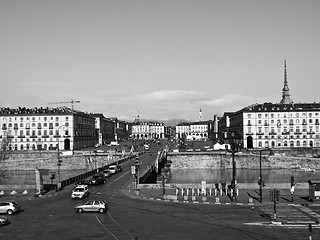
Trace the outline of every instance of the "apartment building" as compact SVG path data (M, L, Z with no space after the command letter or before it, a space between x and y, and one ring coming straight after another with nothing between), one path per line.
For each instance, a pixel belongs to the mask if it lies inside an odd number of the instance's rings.
M7 138L9 141L9 149L16 150L75 150L95 146L98 142L98 136L95 130L95 118L85 113L79 111L75 111L65 107L51 108L22 108L20 107L16 109L6 108L0 108L0 141Z

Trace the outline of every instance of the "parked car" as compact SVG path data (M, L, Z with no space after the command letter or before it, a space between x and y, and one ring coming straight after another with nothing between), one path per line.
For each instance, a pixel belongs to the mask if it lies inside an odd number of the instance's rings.
M84 179L82 180L77 181L79 182L74 183L74 188L75 188L80 185L88 185L89 184L89 180Z
M5 201L0 201L0 213L6 213L10 215L21 210L20 205L15 201L11 200L7 200Z
M3 216L0 216L0 226L9 224L10 223L9 219Z
M102 184L106 182L106 178L104 174L102 173L98 173L94 175L93 175L90 181L91 186L92 185L95 185Z
M84 198L89 195L89 189L88 185L78 185L77 187L72 190L72 194L71 195L72 199L79 198Z
M104 174L106 178L111 177L112 174L109 169L107 169L103 171L103 175Z
M90 200L82 204L80 204L75 206L75 210L80 213L85 212L98 212L102 213L108 211L108 206L106 202L102 200Z

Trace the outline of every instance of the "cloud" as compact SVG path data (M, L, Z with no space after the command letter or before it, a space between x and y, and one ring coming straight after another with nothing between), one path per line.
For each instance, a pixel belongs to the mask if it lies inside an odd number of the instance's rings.
M159 90L161 91L156 91L149 93L143 95L138 98L145 99L147 99L151 101L156 101L160 100L165 101L190 101L199 99L203 99L204 93L202 92L191 91L181 90Z

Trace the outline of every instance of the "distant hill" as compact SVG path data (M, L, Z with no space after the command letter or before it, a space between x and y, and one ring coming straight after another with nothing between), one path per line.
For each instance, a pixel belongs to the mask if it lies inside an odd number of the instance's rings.
M182 122L190 122L190 120L184 119L170 119L166 120L161 120L161 123L162 121L165 125L174 127L175 126L179 123Z

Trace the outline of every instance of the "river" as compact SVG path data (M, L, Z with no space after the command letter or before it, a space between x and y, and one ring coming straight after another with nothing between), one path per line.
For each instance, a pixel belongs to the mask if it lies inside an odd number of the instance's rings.
M201 170L197 169L195 170L171 170L171 176L167 180L168 183L184 184L189 183L201 183L201 181L205 181L208 183L224 183L222 182L231 183L233 173L232 169L227 169ZM262 169L262 178L265 183L290 183L291 177L293 175L295 182L305 183L309 180L320 180L320 172L306 170L288 169L277 169L273 170L269 169ZM236 179L238 183L257 183L259 178L260 173L259 169L237 169L236 174Z

